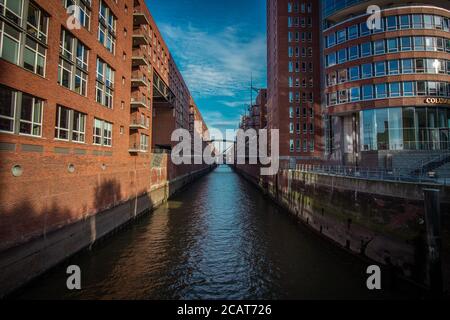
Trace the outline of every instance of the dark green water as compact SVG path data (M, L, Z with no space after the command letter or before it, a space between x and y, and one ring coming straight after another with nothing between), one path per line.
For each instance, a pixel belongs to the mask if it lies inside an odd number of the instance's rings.
M367 264L319 237L294 221L291 217L262 196L256 189L226 166L222 166L193 184L166 204L137 222L127 229L105 240L90 250L77 255L32 283L13 297L21 299L242 299L357 299L406 298L405 294L385 289L374 292L366 288L366 272ZM74 264L80 266L82 273L82 291L69 291L66 287L66 267Z

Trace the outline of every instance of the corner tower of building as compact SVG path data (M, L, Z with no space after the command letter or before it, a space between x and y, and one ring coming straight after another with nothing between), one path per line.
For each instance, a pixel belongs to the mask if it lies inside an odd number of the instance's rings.
M325 156L328 161L340 164L391 169L411 167L424 160L449 150L450 105L448 98L450 94L450 24L449 1L348 1L326 0L322 3L323 48L324 52L323 70L324 88L323 110L325 118L326 148ZM374 14L368 13L368 7L375 5L380 9Z

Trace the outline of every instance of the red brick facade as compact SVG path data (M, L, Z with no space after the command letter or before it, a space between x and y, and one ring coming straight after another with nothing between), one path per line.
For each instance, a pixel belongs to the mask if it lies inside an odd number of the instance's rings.
M323 143L321 127L320 53L320 1L306 1L268 0L267 6L268 75L267 102L267 120L269 129L279 129L280 137L280 157L281 161L299 162L310 161L320 157L323 149Z
M7 117L1 118L0 151L0 250L44 234L144 194L174 178L199 169L204 166L174 166L166 154L152 153L152 147L163 144L170 145L170 132L177 127L189 128L190 93L143 0L107 0L77 1L88 8L90 26L69 30L67 23L69 16L62 0L23 0L19 21L10 20L11 12L1 6L0 18L3 49L10 43L5 34L19 32L21 40L15 63L8 62L9 46L0 59L0 75L2 116L12 104L16 111L11 120ZM68 89L58 83L58 73L64 74L58 66L62 58L60 43L62 28L88 49L87 84L86 96L72 90L78 85L73 65L71 80L60 75L60 82L73 87ZM25 38L29 38L45 49L45 74L41 76L25 68ZM25 135L27 125L18 110L26 111L25 101L28 94L42 101L42 122L33 127L35 136ZM40 8L37 17L48 16L48 30L46 38L37 39L25 31L31 6ZM114 84L97 82L97 58L109 65L114 72ZM111 108L97 102L97 85L104 88L112 87L113 102ZM99 40L99 17L101 1L103 4L106 28L104 46ZM81 113L86 127L81 129L84 142L75 142L80 136L75 129L76 119ZM160 78L169 95L158 96L154 87L154 78ZM70 109L68 118L57 120L59 106ZM103 120L97 141L94 136L94 119ZM108 31L109 12L115 17L115 30ZM68 120L66 140L56 138L56 132L63 132ZM108 36L115 38L115 49L110 52L107 48L110 44ZM106 123L113 126L110 138ZM148 140L141 140L142 135L148 136ZM110 71L106 71L106 82ZM78 63L73 56L74 64Z

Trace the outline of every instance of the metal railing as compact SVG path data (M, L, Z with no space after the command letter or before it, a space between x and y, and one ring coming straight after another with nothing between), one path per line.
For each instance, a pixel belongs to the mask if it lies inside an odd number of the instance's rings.
M429 172L427 171L431 171L434 170L433 165L437 165L439 168L439 166L444 164L450 160L450 153L442 153L442 154L431 156L427 159L422 160L419 168L413 171L414 174L416 172L419 173L422 175Z
M389 170L378 168L367 168L352 166L322 165L302 164L298 164L294 166L296 167L287 165L282 168L301 172L309 172L321 174L358 178L362 179L375 180L400 181L405 182L432 183L450 185L450 178L441 178L434 176L430 176L426 174L418 174L416 175L409 173L407 169L397 169ZM448 176L450 177L450 171Z

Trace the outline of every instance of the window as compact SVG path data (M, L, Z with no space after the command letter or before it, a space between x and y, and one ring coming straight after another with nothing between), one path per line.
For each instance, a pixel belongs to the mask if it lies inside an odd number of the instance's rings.
M75 142L84 143L85 141L86 118L86 114L84 114L74 110L60 106L58 106L57 111L55 129L55 138L59 140L71 141Z
M47 41L48 15L31 2L25 2L29 5L25 12L29 13L26 20L26 32L21 31L18 27L22 27L22 0L0 0L0 14L4 14L8 18L17 24L14 26L5 20L5 22L0 21L0 57L12 63L23 66L26 69L44 77L46 54L46 49L44 45Z
M398 51L398 47L397 38L387 39L388 52L390 53L392 52L396 52Z
M27 36L26 39L23 57L23 67L28 70L42 76L44 76L45 69L46 51L45 47L40 44L36 41L31 38L32 37Z
M375 87L376 97L377 99L386 98L387 96L386 83L382 83L380 84L376 84Z
M427 82L425 81L417 81L416 85L417 89L417 95L419 96L423 96L427 95Z
M21 0L4 0L0 1L0 14L4 15L5 16L12 21L17 24L20 25L22 20L22 5L23 1Z
M418 73L424 73L425 71L425 64L424 59L416 59L415 62L415 72Z
M348 74L347 69L340 69L338 72L338 81L339 83L343 83L348 81Z
M352 87L354 88L350 88L350 101L354 102L355 101L359 101L360 99L360 87Z
M343 63L347 61L347 52L345 48L338 51L338 63Z
M400 29L409 29L411 27L410 24L410 16L408 15L401 15L399 19L400 19Z
M349 60L353 60L358 58L359 56L359 47L356 45L349 47Z
M347 90L340 90L339 93L339 103L347 103L348 99L348 95Z
M434 27L437 29L443 29L443 18L440 16L435 15L434 18Z
M351 81L358 80L359 80L360 75L359 74L359 67L357 66L353 66L355 67L350 67L349 70L350 79Z
M100 1L99 20L99 27L98 38L99 42L103 44L110 52L114 54L115 52L116 24L116 18L111 11L105 4L103 1Z
M84 96L87 96L88 68L88 57L89 51L84 44L66 30L62 28L60 38L60 55L58 73L58 83L63 86Z
M423 18L421 14L413 14L412 17L412 25L414 29L423 29Z
M433 96L437 96L437 91L438 93L437 87L437 83L433 81L430 81L427 83L428 87L428 95Z
M0 86L0 131L13 133L22 135L26 135L40 137L42 136L43 108L43 100L39 99L28 94L13 90L6 87ZM19 125L16 129L16 125L17 121Z
M0 86L0 132L14 132L14 127L16 107L16 97L17 93L5 87Z
M41 137L42 133L43 104L42 100L33 97L29 95L23 93L22 96L20 115L20 121L19 134Z
M333 92L329 94L329 105L336 105L337 103L337 93L335 92Z
M71 117L72 121L72 141L77 142L84 143L85 141L86 118L86 115L76 111L73 111L73 116Z
M346 29L342 29L337 32L337 42L338 44L346 41L347 40L346 35L347 37L346 33Z
M358 36L358 27L357 25L353 25L348 28L348 38L349 40L354 39L356 39Z
M70 126L70 109L69 109L62 107L58 107L57 112L55 128L55 135L56 139L65 140L69 140L70 134L69 136Z
M403 96L414 96L415 92L414 91L414 82L409 81L407 82L403 82Z
M372 64L370 63L366 63L368 64L364 64L361 66L362 74L362 79L368 78L372 77Z
M335 45L336 43L336 38L335 33L334 33L327 35L327 47L330 47Z
M366 42L361 44L361 55L362 57L366 57L372 55L372 53L371 42Z
M384 61L380 62L376 62L375 65L375 76L384 76L386 73L386 66Z
M403 59L402 62L402 73L405 74L410 74L414 72L413 61L412 59Z
M290 152L294 152L294 140L292 139L290 139L289 144Z
M371 34L371 30L368 28L367 23L368 22L364 22L360 24L360 36L365 36Z
M108 146L112 146L112 124L103 120L101 120L96 118L94 119L93 134L93 144L96 145Z
M149 143L148 144L149 138L147 135L141 134L140 137L140 150L143 151L148 151L148 147Z
M386 18L386 29L389 31L398 29L397 28L397 16L389 16L387 17Z
M332 53L328 55L327 56L327 66L332 66L336 64L336 53Z
M424 25L425 29L433 29L434 27L434 19L432 15L427 15L427 14L423 16Z
M393 82L389 84L389 96L392 97L397 97L401 96L401 92L400 83L398 82Z
M45 43L47 42L47 36L48 18L45 13L40 10L37 6L30 2L28 7L27 28L27 33L33 36L39 40Z
M1 39L0 37L1 50L0 52L2 58L12 63L17 64L19 63L19 55L21 40L21 34L19 31L8 24L3 22L0 22Z
M424 37L414 37L414 50L419 51L424 51L425 49L425 44Z
M371 85L363 85L362 88L362 94L363 100L369 100L373 99L373 86Z
M113 108L114 79L115 72L111 68L111 67L102 60L97 57L97 70L96 93L96 101L101 104L109 108Z
M401 47L401 51L411 51L412 49L412 44L411 37L401 37L400 40Z
M66 9L72 5L74 5L78 6L79 11L79 15L78 19L80 23L80 25L87 29L88 31L90 28L90 24L91 12L88 6L81 0L63 0L63 2ZM88 3L90 6L90 0L84 2Z
M381 54L385 53L385 41L383 40L378 40L374 42L374 54Z
M388 61L389 75L395 75L399 74L399 69L400 71L399 64L399 60L390 60Z
M425 37L425 45L426 51L437 51L436 41L436 38L430 37Z

